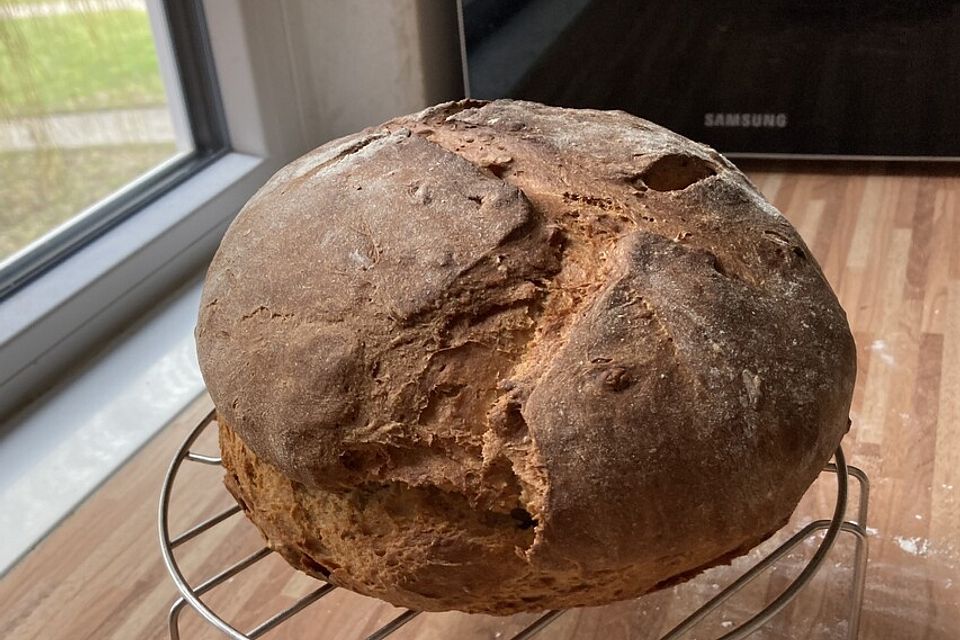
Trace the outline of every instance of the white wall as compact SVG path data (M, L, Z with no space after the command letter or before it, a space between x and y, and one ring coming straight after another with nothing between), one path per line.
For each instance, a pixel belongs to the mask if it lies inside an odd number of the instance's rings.
M231 124L260 118L269 124L266 137L237 125L230 128L236 150L261 155L298 155L326 141L445 100L460 98L462 91L456 11L454 0L253 0L221 4L220 0L207 0L208 16L219 72L224 80L224 102ZM234 39L237 23L242 23L249 59L243 59L243 49ZM251 69L249 81L238 83L233 76L248 74Z

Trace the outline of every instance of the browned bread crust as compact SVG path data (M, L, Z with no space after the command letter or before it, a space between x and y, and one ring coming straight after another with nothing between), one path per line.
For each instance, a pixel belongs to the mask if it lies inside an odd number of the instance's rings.
M801 237L738 170L713 150L626 113L558 109L528 102L448 103L330 143L285 167L250 201L230 228L208 272L197 331L200 365L219 414L227 485L272 546L298 568L360 592L413 608L500 613L598 604L638 595L742 553L783 525L847 430L856 353L844 313Z

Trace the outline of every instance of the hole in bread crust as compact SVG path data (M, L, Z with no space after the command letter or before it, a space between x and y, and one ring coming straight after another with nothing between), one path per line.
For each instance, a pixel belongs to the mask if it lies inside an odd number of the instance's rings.
M503 179L507 172L508 172L509 166L504 164L491 164L486 167L491 173L499 179Z
M339 459L344 468L355 473L359 472L363 469L365 462L365 457L361 452L349 450L340 454Z
M510 515L517 523L517 528L525 530L534 528L538 525L538 521L525 509L517 507L511 510Z
M328 568L307 555L303 554L301 557L302 566L309 571L320 575L328 579L333 569L338 568L334 564L332 568Z
M807 256L803 249L795 245L787 238L778 232L771 230L764 230L762 236L764 239L778 245L777 252L782 254L788 248L793 255L801 260L806 260Z
M643 171L640 177L646 186L657 191L669 191L682 190L706 178L716 175L716 171L712 164L698 157L679 154L668 154L657 159Z
M498 434L507 437L517 437L522 434L528 432L528 426L521 412L521 406L519 402L513 401L508 401L503 412L498 414L491 422L494 429Z
M718 273L722 276L726 277L730 277L727 271L722 264L719 259L715 254L709 253L709 258L710 266Z
M384 451L379 449L374 448L360 449L355 448L343 451L338 458L340 464L344 469L352 474L362 474L368 472L374 472L383 466L387 461L387 457Z
M243 511L248 514L252 511L250 507L244 498L240 486L240 477L235 473L230 472L225 476L224 480L226 487Z

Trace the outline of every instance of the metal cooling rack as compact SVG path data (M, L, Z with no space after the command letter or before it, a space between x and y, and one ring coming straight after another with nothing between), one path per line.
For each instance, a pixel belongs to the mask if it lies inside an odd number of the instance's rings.
M824 531L823 538L814 554L799 574L774 600L748 620L716 640L741 640L756 631L790 603L822 566L827 554L840 533L847 532L855 537L854 567L849 601L847 639L854 640L858 637L868 551L866 528L869 480L860 468L846 466L842 450L838 447L833 462L825 467L824 473L836 474L837 496L832 518L812 521L754 565L728 586L663 636L660 640L677 640L749 583L804 541ZM200 599L204 594L246 570L273 552L268 547L259 550L197 585L192 585L184 578L173 551L184 543L201 535L240 512L240 507L235 505L199 523L178 535L172 536L168 527L171 492L179 469L184 462L220 466L221 458L195 453L190 449L200 435L213 423L215 413L211 412L192 431L178 450L168 470L161 491L158 519L161 552L167 569L181 595L171 607L168 618L170 640L180 640L179 622L182 611L189 605L211 625L233 640L254 640L271 631L336 589L334 585L324 583L291 606L279 612L244 634L222 618ZM419 615L419 611L405 610L365 639L383 640ZM514 636L511 640L527 640L544 629L566 611L554 610L542 615ZM858 508L855 521L845 519L849 477L856 479L859 485Z

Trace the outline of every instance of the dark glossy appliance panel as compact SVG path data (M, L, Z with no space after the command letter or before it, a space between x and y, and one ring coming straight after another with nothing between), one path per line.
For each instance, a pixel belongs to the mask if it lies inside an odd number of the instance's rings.
M898 157L960 157L960 0L898 1L851 1L775 0L762 2L649 0L463 0L461 8L468 91L473 98L517 97L566 106L627 110L732 154Z

